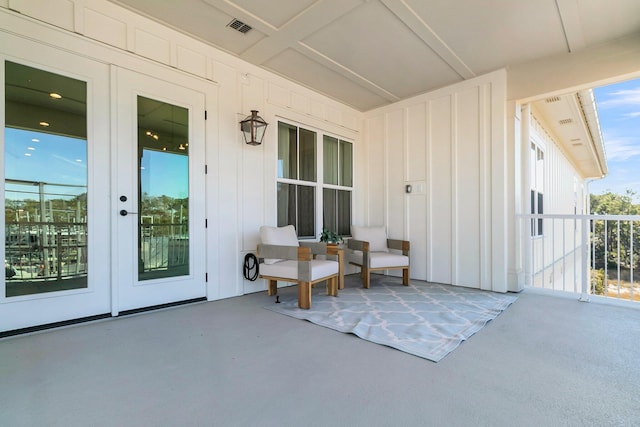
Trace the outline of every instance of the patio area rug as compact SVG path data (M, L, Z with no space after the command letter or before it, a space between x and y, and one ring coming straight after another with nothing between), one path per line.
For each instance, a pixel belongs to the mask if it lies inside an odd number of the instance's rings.
M518 298L514 295L497 293L448 285L436 284L413 280L408 287L402 286L400 278L371 275L371 289L362 289L358 274L345 277L345 289L341 290L338 297L325 296L324 282L316 286L313 291L311 310L305 310L297 308L297 293L291 293L281 297L281 303L271 303L264 308L345 333L351 333L363 339L403 351L435 362L439 361L497 316Z

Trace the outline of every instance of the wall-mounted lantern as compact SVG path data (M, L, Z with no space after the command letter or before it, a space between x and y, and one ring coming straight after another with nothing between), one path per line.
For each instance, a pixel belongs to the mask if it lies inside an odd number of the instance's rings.
M259 111L255 110L251 110L251 115L245 119L240 122L244 138L246 144L253 145L261 145L268 123L256 113Z

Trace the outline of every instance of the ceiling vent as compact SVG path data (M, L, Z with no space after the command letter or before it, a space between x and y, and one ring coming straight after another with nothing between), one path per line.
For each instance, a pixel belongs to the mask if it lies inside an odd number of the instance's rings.
M544 101L547 103L551 103L558 102L560 101L560 97L556 96L548 98Z
M239 20L234 18L227 26L232 28L244 34L248 33L252 28L252 27Z
M569 118L565 119L563 119L558 122L560 123L558 124L565 125L573 123L573 119Z

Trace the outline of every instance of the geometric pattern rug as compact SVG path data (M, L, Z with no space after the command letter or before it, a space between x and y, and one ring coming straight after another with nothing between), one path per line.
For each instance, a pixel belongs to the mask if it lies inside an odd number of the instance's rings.
M346 288L339 291L338 297L327 296L323 282L314 288L311 310L299 309L297 305L297 292L284 296L280 302L269 304L264 308L341 332L354 334L363 339L400 350L435 362L439 361L497 316L518 298L514 295L412 280L409 286L403 286L400 279L392 276L372 275L370 289L363 289L358 275L353 275L357 280L349 280L350 276L345 277Z

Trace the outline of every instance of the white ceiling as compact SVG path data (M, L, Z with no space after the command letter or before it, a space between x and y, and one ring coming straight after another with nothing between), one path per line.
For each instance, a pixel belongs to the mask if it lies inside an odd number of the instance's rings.
M498 69L562 53L574 52L640 31L640 0L261 0L111 0L200 39L250 62L329 96L361 111L365 111ZM245 35L227 26L235 18L254 28Z

